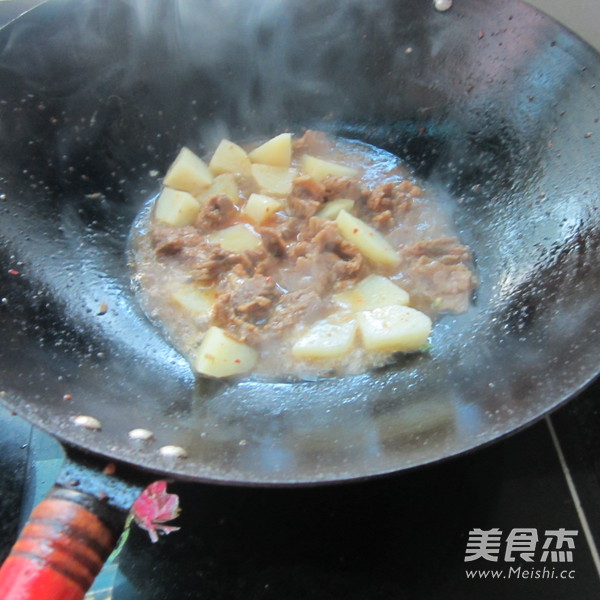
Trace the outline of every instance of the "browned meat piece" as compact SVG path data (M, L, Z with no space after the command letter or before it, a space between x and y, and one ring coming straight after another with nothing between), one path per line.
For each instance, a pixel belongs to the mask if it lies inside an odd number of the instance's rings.
M235 338L239 341L253 343L260 338L260 328L255 324L236 314L231 303L232 292L225 292L218 296L213 306L212 317L212 323L224 329Z
M264 252L257 250L253 250L237 253L226 250L219 245L202 241L195 245L183 248L179 254L182 260L186 261L191 277L196 281L204 283L213 282L223 273L234 268L242 268L245 274L252 274L255 265L265 257Z
M196 245L202 241L202 236L193 226L177 227L156 223L152 229L152 241L157 255L162 256L169 256L179 253L184 247Z
M393 224L393 216L391 210L384 210L384 211L375 215L370 221L379 229L389 229Z
M307 130L301 138L293 141L293 151L298 152L312 154L320 154L330 149L332 145L331 141L325 133L319 131Z
M278 214L276 214L269 220L269 226L278 229L282 237L286 242L297 239L298 233L304 224L304 220Z
M273 304L282 294L281 290L277 286L271 277L255 276L242 282L232 294L231 302L236 312L244 314L254 320L258 320L265 317Z
M335 287L346 287L346 280L353 279L362 279L368 275L368 266L363 256L359 253L358 253L349 260L338 259L333 267L334 285L336 285L335 279L344 280L344 285Z
M304 241L299 241L290 246L288 253L290 259L293 260L297 259L297 258L306 256L310 251L312 249L312 245L308 242Z
M339 246L343 239L339 233L336 224L328 220L325 225L315 234L311 241L313 251L319 252L328 251L334 251Z
M287 203L287 211L296 218L307 219L315 215L321 206L322 202L323 201L310 198L300 198L302 197L291 196Z
M255 274L258 275L269 276L279 268L280 264L280 259L272 255L267 255L258 262L255 267Z
M227 282L227 289L217 297L213 310L213 323L225 329L240 341L248 341L255 344L260 338L260 327L256 324L266 319L272 311L273 306L283 293L270 277L256 275L251 278L242 279L230 277Z
M403 252L406 256L426 256L440 261L445 264L451 264L466 263L471 260L471 254L469 249L465 246L461 245L457 238L453 237L446 237L433 240L424 240L411 245L404 249Z
M350 259L359 254L359 250L352 244L348 242L341 236L335 223L329 220L321 219L315 217L311 218L305 231L301 235L302 241L310 243L311 246L310 251L314 253L318 253L326 251L332 252L342 259Z
M418 242L401 250L403 261L404 283L411 292L411 303L421 310L431 313L442 312L462 312L468 309L471 294L476 285L475 277L468 266L471 258L468 248L460 244L456 238L448 237L439 239Z
M310 322L319 318L324 315L325 304L317 293L311 288L306 288L285 294L280 301L275 307L269 319L264 326L265 332L276 333L283 331L291 327L300 321Z
M317 217L311 217L308 221L304 226L298 237L300 241L310 241L325 227L332 222L331 221Z
M276 257L282 257L286 255L286 249L287 245L280 230L274 227L261 227L256 230L261 234L263 241L263 245L268 253Z
M202 242L194 246L184 248L181 253L181 257L187 262L190 274L194 280L201 282L212 282L222 273L230 269L241 261L241 256L221 248L218 244L214 244Z
M363 196L363 188L360 183L358 177L341 177L327 176L322 183L325 193L325 198L327 201L338 198L348 198L357 201Z
M412 198L409 194L412 184L406 180L401 182L388 182L380 185L374 188L369 195L366 201L366 205L371 211L379 213L391 209L395 212L405 212L410 209L412 202Z
M323 186L312 177L307 175L302 175L302 176L295 178L293 182L292 196L304 199L310 199L315 200L321 203L323 200L325 191Z
M210 198L201 209L196 221L196 226L205 231L210 231L222 228L230 224L237 212L236 207L228 196L223 194L219 194Z
M476 283L472 273L465 264L445 264L422 256L411 267L408 271L409 290L411 288L411 304L423 311L428 313L451 312L461 313L468 309L471 294Z

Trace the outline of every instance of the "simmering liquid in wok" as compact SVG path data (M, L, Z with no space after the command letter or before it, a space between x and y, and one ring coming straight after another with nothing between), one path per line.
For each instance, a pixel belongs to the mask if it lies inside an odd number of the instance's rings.
M437 195L415 179L397 157L366 144L309 131L299 138L286 133L246 149L224 139L207 163L184 147L166 175L162 192L144 209L133 231L133 267L140 300L148 316L161 325L173 344L186 356L199 376L227 377L251 372L266 376L308 378L359 373L394 360L395 353L422 351L428 347L433 321L442 313L466 311L475 282L469 250L454 236L450 216Z

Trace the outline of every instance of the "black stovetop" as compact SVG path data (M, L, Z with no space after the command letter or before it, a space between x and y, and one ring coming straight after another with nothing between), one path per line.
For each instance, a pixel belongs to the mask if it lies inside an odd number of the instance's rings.
M599 562L593 539L600 539L600 413L598 409L600 380L550 417L498 444L432 467L360 483L297 489L237 488L185 483L170 484L169 491L179 494L183 511L176 523L182 528L152 545L146 533L134 526L118 558L102 572L88 598L98 600L269 599L304 600L420 598L593 600L600 597ZM63 455L58 443L5 411L0 411L0 558L4 557L32 506L52 484ZM500 529L500 549L495 563L482 557L465 563L470 531ZM573 536L572 561L549 551L543 560L546 531L578 532ZM527 530L523 535L539 535L531 563L516 551L513 563L505 559L509 536Z

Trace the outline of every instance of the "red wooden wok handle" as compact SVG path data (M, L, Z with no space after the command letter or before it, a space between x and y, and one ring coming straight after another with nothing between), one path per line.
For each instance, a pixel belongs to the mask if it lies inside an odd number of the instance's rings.
M54 487L47 498L35 508L6 560L0 569L0 599L5 600L81 600L116 544L122 523L120 518L115 519L114 511L95 497L76 490Z

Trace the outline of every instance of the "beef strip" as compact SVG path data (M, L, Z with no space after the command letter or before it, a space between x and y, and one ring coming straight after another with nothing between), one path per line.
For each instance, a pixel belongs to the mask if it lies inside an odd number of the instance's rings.
M320 208L323 200L318 200L311 197L305 198L291 195L287 202L287 212L295 217L303 219L307 219L315 215Z
M280 230L275 227L260 227L258 230L262 237L264 247L269 254L275 257L284 257L287 252L287 244Z
M304 199L308 199L315 200L319 202L323 201L325 193L325 190L323 186L311 176L307 175L302 175L293 180L292 196Z
M405 212L410 209L412 202L412 196L409 194L412 184L406 180L401 182L389 182L376 186L369 194L366 200L365 204L367 208L376 213L381 213L391 209L394 213L399 212Z
M193 280L203 283L212 283L223 273L235 267L243 268L244 272L249 275L253 273L256 265L266 257L266 252L262 249L249 250L241 252L234 252L224 249L218 244L207 242L205 236L193 226L175 227L159 224L155 224L152 230L152 238L157 256L163 260L170 260L185 264Z
M454 237L446 237L433 240L423 240L415 243L402 250L406 256L415 257L423 256L440 261L445 264L469 263L471 259L470 249L463 245Z
M339 260L333 265L334 287L337 290L348 286L349 280L358 280L362 279L368 275L368 266L363 256L359 252L356 255L348 260Z
M277 335L290 328L302 320L308 323L312 322L323 316L327 305L316 292L313 288L306 288L285 294L280 301L275 307L270 317L264 326L265 333L272 336Z
M306 228L299 236L301 242L308 242L310 245L310 252L318 252L328 251L332 252L342 259L348 260L360 255L358 248L342 237L335 222L329 220L312 217Z
M401 250L403 279L402 283L411 291L411 305L427 313L448 312L464 312L468 307L471 294L476 285L476 280L469 266L471 259L470 251L453 237L447 237L434 240L420 241Z
M235 253L224 249L219 245L206 242L202 242L196 246L184 248L180 253L181 259L187 263L187 268L193 280L204 283L210 283L214 281L223 273L240 264L249 270L253 268L254 257L246 253Z
M258 275L249 278L229 277L226 282L224 291L219 294L213 308L213 323L226 330L240 340L255 343L260 339L260 329L257 324L267 319L273 307L283 293L271 278Z
M358 177L353 177L333 176L329 175L323 180L322 184L324 188L324 194L327 201L338 198L348 198L356 201L360 200L365 192L362 185L361 185Z
M184 247L193 246L202 242L203 236L193 226L175 227L160 223L155 223L151 231L152 241L155 251L159 257L164 256L171 256L179 253Z
M247 315L255 321L264 318L267 314L271 306L283 293L277 286L272 278L258 275L255 276L242 282L232 294L232 303L235 311Z
M234 218L237 213L237 209L231 199L227 195L219 194L208 199L201 209L196 220L196 226L203 231L207 232L223 228L231 224Z
M324 287L328 286L332 289L337 287L338 280L357 279L367 276L368 266L366 260L356 247L341 236L335 223L331 221L313 217L309 222L306 229L301 235L302 240L298 244L302 249L303 255L314 264L319 265L320 274L318 278Z

